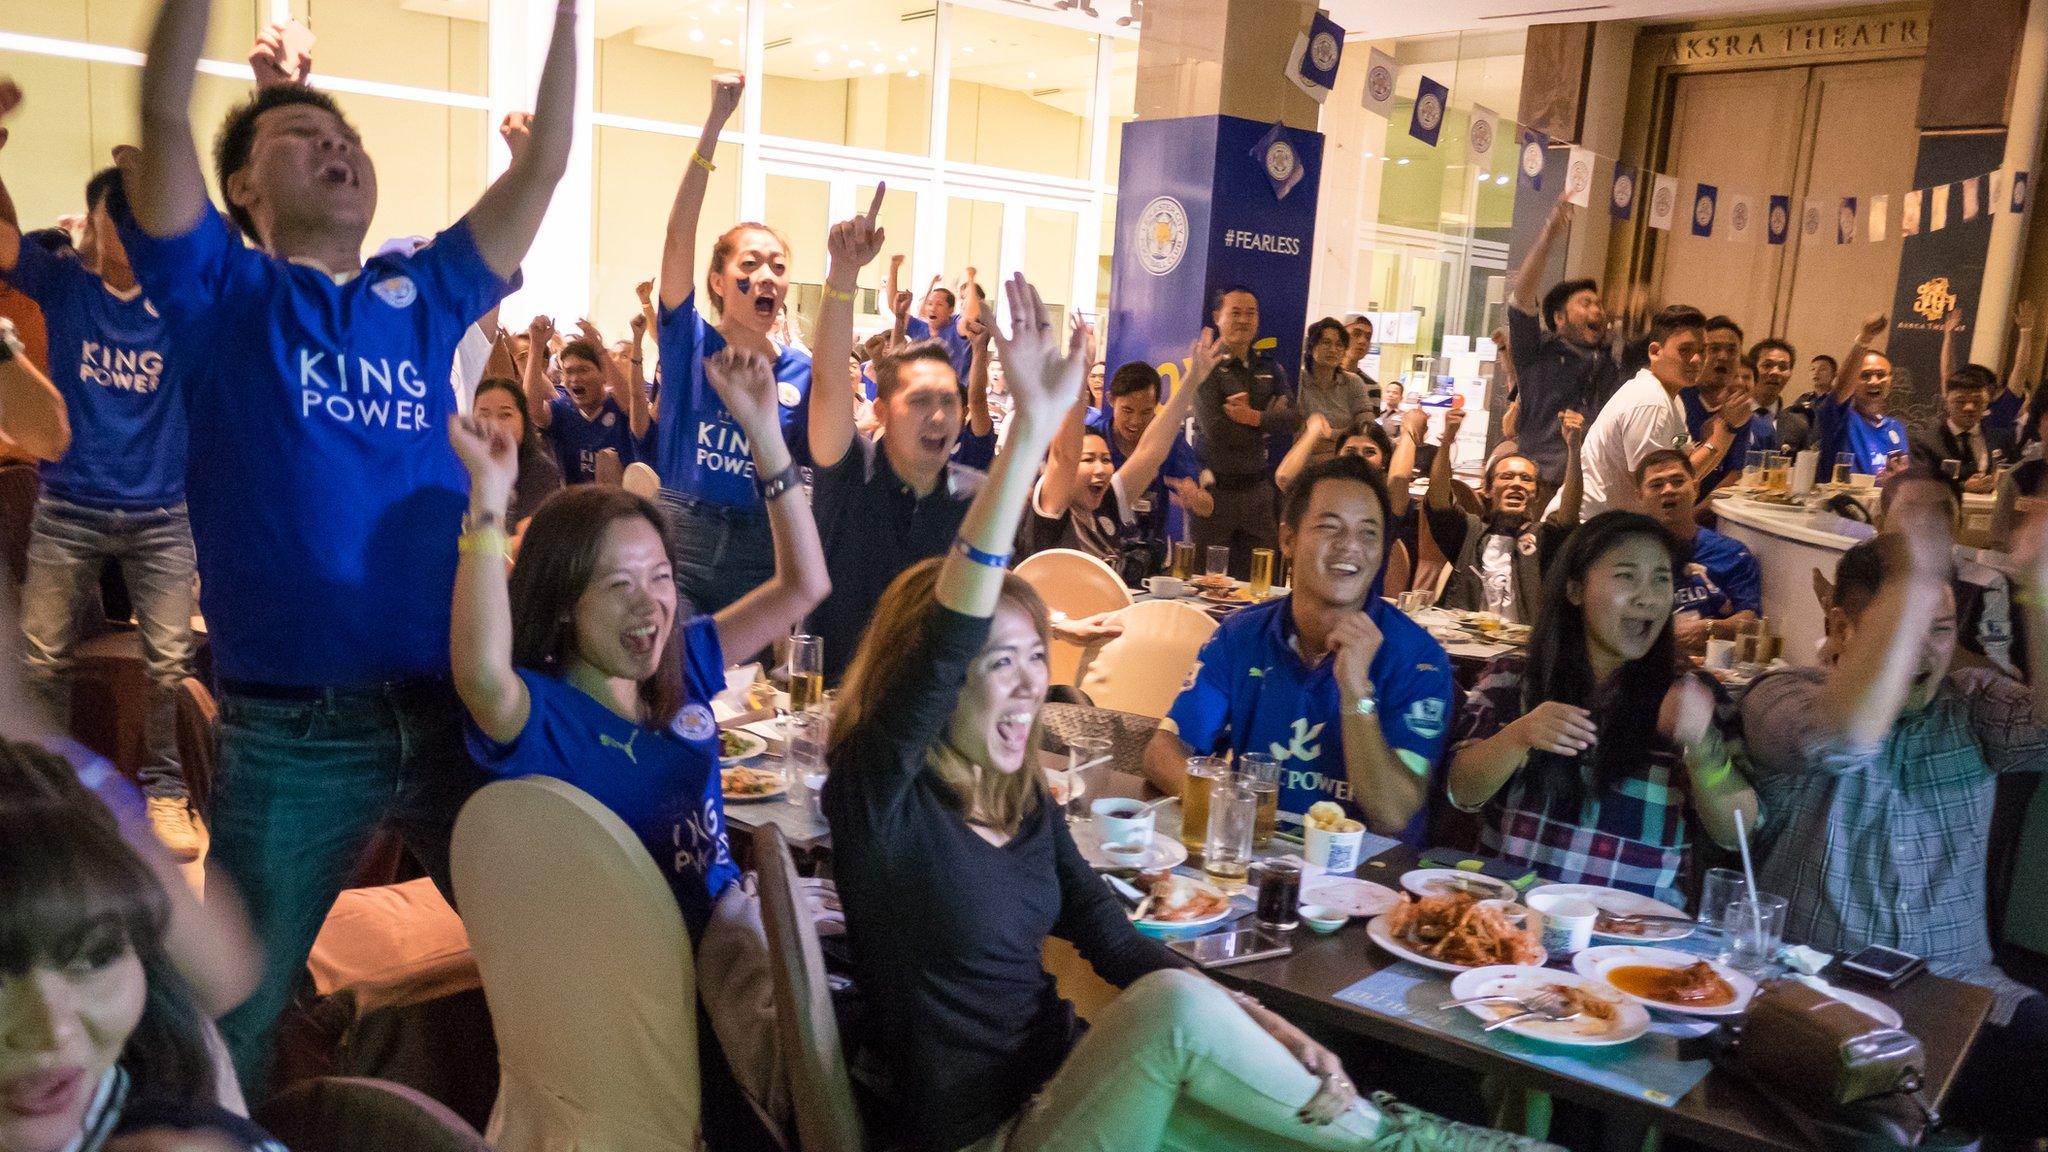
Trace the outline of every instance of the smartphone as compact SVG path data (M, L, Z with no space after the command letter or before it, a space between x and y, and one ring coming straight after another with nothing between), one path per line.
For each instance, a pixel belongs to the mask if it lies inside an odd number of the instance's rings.
M1845 976L1887 989L1897 988L1925 969L1924 958L1906 952L1873 944L1840 961L1839 966Z
M1292 953L1292 943L1286 937L1255 928L1248 928L1168 942L1167 946L1192 960L1198 966L1206 969L1286 956Z

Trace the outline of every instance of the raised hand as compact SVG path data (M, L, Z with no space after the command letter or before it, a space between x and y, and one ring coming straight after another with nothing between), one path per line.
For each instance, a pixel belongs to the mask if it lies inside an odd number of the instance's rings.
M1370 677L1370 667L1382 643L1383 634L1364 611L1347 613L1330 632L1328 641L1332 654L1335 678L1340 689L1350 698L1360 698L1372 695L1373 689Z
M528 331L531 347L538 348L544 355L555 334L553 320L545 314L536 314L529 322Z
M1755 402L1752 394L1746 387L1738 387L1730 390L1718 411L1718 416L1731 431L1738 431L1748 424L1755 411Z
M20 105L23 99L22 89L10 78L0 78L0 119L7 117ZM9 130L0 125L0 148L4 148L9 136Z
M1064 350L1038 291L1019 273L1004 284L1014 331L1007 337L998 329L994 337L1004 369L1006 388L1013 400L1015 415L1041 426L1048 435L1056 427L1081 393L1085 376L1087 324L1078 324L1068 336Z
M1585 416L1579 411L1568 408L1560 411L1558 419L1561 437L1568 448L1575 448L1581 443L1585 424Z
M646 312L637 312L629 319L629 327L633 342L637 344L644 340L648 327Z
M975 348L985 348L991 341L993 334L992 324L977 317L963 320L960 326L960 331Z
M1464 410L1460 407L1455 406L1445 411L1444 424L1443 443L1447 445L1455 440L1466 417Z
M1207 378L1229 353L1214 329L1205 327L1190 345L1190 371L1184 386L1198 385Z
M712 102L707 121L722 125L739 106L745 87L745 76L736 73L717 75L712 78Z
M1319 412L1311 412L1304 419L1303 431L1305 435L1317 441L1328 440L1334 438L1334 430L1325 416Z
M833 268L855 271L869 264L878 256L885 239L885 230L877 225L876 220L886 192L886 183L877 186L871 205L866 213L834 225L828 235L827 248Z
M517 161L523 154L531 138L532 113L524 111L511 111L503 119L499 127L499 135L506 145L513 161Z
M1868 346L1886 332L1890 323L1887 314L1881 311L1872 314L1864 320L1859 332L1859 343Z
M511 436L470 416L458 416L449 423L449 441L470 475L473 496L487 507L501 511L507 508L518 479L518 447Z
M1402 434L1412 439L1419 445L1425 441L1429 420L1428 412L1420 407L1407 411L1403 416L1401 422Z
M305 85L310 75L313 34L296 20L269 25L257 38L248 58L258 90L283 85Z
M1531 751L1541 751L1566 756L1574 756L1594 746L1599 738L1589 710L1557 701L1545 701L1513 723L1520 743Z
M1674 681L1660 706L1658 731L1679 748L1691 748L1705 739L1714 719L1715 702L1713 692L1695 675L1684 675Z
M587 342L601 354L608 355L608 346L602 337L600 332L588 318L581 318L577 322L580 338Z
M751 438L765 428L779 429L778 387L769 360L758 355L742 352L730 345L704 361L706 378L737 423Z

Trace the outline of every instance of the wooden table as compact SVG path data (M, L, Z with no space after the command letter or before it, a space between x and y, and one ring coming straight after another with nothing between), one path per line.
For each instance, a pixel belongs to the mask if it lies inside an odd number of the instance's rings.
M1729 1152L1751 1152L1758 1149L1811 1152L1769 1105L1742 1082L1716 1068L1674 1107L1665 1108L1524 1063L1483 1045L1337 1000L1335 995L1369 974L1399 961L1371 944L1363 922L1353 921L1329 937L1295 931L1295 951L1289 957L1212 970L1216 978L1254 994L1282 1016L1337 1030L1498 1078L1502 1083L1574 1101L1604 1115L1623 1139L1613 1147L1631 1146L1647 1127ZM1937 1102L1946 1095L1968 1049L1987 1018L1993 999L1988 989L1925 974L1895 991L1874 994L1897 1011L1926 1050L1928 1091ZM1360 867L1357 876L1399 889L1399 875L1416 865L1416 854L1402 847L1382 854Z

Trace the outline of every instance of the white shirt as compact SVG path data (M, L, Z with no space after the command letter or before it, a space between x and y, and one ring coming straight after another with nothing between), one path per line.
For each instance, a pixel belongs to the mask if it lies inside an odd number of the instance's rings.
M1669 391L1647 368L1642 369L1609 399L1586 431L1581 453L1583 476L1582 520L1604 512L1633 506L1634 468L1653 450L1680 447L1687 435L1683 408L1675 392Z
M1969 436L1974 459L1974 471L1979 474L1990 471L1988 452L1981 423L1971 429L1966 433L1951 421L1945 421L1946 428L1950 435L1959 439L1965 435Z

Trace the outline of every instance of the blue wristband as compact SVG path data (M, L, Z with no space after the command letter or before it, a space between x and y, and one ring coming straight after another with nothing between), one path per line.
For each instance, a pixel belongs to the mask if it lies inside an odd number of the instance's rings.
M1011 554L999 554L981 551L962 539L956 539L954 550L973 563L992 568L1003 569L1008 567L1011 558Z

